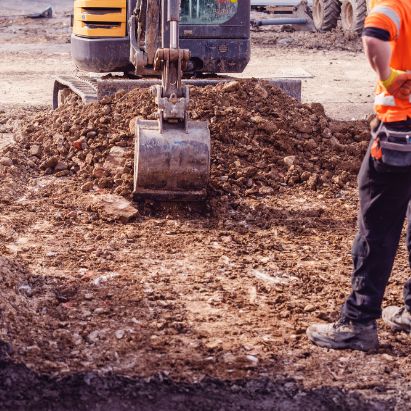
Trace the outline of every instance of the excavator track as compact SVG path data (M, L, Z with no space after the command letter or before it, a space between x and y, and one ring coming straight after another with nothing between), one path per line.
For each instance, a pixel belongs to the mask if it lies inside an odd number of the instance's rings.
M73 76L66 75L64 76L60 76L55 78L53 90L53 109L57 109L60 104L59 100L60 98L60 92L66 89L69 89L79 96L85 104L94 102L98 100L97 95L97 81L98 80L83 76Z
M161 84L161 80L156 78L148 79L94 79L84 76L64 75L55 78L53 94L53 108L56 109L59 105L59 92L65 89L69 89L79 96L85 104L101 100L103 97L112 95L121 90L128 92L135 88L145 88ZM301 102L301 80L295 79L268 79L265 80L278 87L288 95ZM208 79L187 79L182 81L184 85L196 86L201 87L209 85L215 85L224 82L238 80L238 78L224 76L224 77Z

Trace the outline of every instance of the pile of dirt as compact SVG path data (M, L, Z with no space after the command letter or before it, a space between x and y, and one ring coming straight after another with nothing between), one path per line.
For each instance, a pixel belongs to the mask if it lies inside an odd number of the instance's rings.
M62 44L70 42L71 29L70 28L70 18L71 10L66 12L61 11L55 12L53 18L41 18L35 19L22 16L0 16L0 25L2 28L2 38L7 40L8 44L17 44L49 43L52 42Z
M301 185L311 190L323 189L337 191L352 183L367 145L368 133L366 122L342 122L329 119L320 104L300 104L269 83L255 80L244 80L200 88L192 88L190 114L192 119L209 120L212 143L212 168L210 190L210 197L225 195L232 197L266 196L290 186ZM82 183L82 191L88 191L98 187L128 197L132 190L133 147L134 143L133 126L135 117L156 119L156 108L150 90L136 89L127 94L121 91L114 96L86 106L73 94L65 104L55 111L44 111L31 118L25 125L19 140L19 148L10 149L11 162L18 163L22 151L26 154L23 167L29 167L31 173L52 174L58 177L76 175Z
M357 53L362 52L363 48L361 38L357 35L345 34L340 27L330 32L322 33L314 32L314 33L303 31L299 32L294 30L289 26L277 27L268 28L254 28L251 36L253 47L270 47L294 49L337 51L347 51Z

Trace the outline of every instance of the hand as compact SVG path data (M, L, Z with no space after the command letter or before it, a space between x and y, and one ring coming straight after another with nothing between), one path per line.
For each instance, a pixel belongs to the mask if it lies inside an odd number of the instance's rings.
M388 93L399 99L408 100L411 94L411 73L398 70L391 68L391 72L387 79L383 80L380 80L380 84L386 89Z
M411 80L407 80L401 87L395 97L396 97L403 100L409 100L411 103L410 99L411 93Z

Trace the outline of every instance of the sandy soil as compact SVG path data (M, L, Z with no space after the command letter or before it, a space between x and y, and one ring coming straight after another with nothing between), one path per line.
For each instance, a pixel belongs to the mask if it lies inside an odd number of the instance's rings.
M141 205L139 216L124 224L106 220L87 204L90 194L81 190L76 174L61 178L38 171L38 165L16 159L9 174L1 180L0 223L0 264L7 301L0 303L0 309L12 318L15 328L0 327L2 338L17 336L13 352L0 346L0 396L2 409L99 409L108 410L143 409L208 409L407 410L411 396L408 336L392 334L381 325L381 349L371 353L327 351L309 345L303 332L312 321L335 319L350 284L350 244L355 231L356 209L355 168L348 173L346 183L309 190L305 184L282 184L267 194L249 193L239 202L228 195L204 206L161 209L152 204ZM12 25L3 26L0 36L0 141L4 156L15 138L29 143L18 146L23 153L31 149L32 141L21 139L21 122L30 118L35 129L41 129L41 123L36 124L35 112L44 117L44 108L49 104L53 74L72 71L67 42L67 17L62 9L55 19L35 22L17 19L20 29L12 35ZM355 41L335 51L317 48L318 34L253 32L255 48L247 76L271 76L280 70L303 69L315 77L304 79L304 102L323 102L328 115L344 119L361 118L370 113L372 78ZM400 303L401 286L408 272L405 248L401 248L385 303ZM348 151L358 165L362 150ZM349 143L359 146L365 135L354 136ZM324 160L318 157L309 161L315 166ZM278 40L284 38L294 39L281 45ZM332 135L342 135L336 127ZM278 39L272 46L271 35ZM214 212L222 207L224 214Z

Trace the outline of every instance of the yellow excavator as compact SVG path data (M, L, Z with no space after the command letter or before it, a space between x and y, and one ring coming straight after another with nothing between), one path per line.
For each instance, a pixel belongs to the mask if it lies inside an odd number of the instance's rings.
M54 82L53 105L56 109L62 101L67 90L71 90L81 97L84 103L96 101L121 89L128 91L136 87L152 87L158 109L158 120L138 120L136 126L134 168L134 199L149 198L160 200L196 200L205 198L210 169L210 133L207 122L190 120L188 114L190 85L202 86L232 79L221 74L242 72L250 60L250 0L75 0L72 24L71 49L72 57L79 71L75 76L59 76ZM275 83L289 94L299 99L301 88L300 81L293 80L276 80ZM91 77L86 73L116 73L122 76Z

